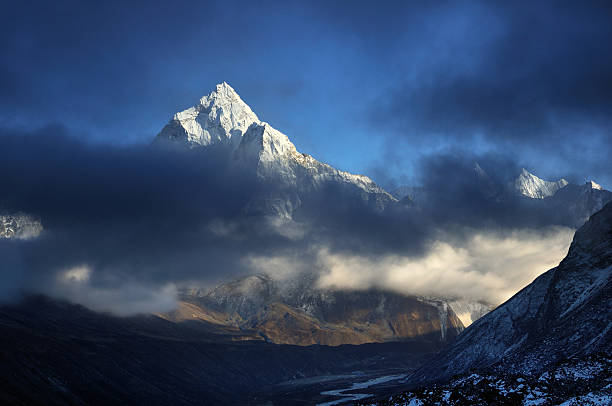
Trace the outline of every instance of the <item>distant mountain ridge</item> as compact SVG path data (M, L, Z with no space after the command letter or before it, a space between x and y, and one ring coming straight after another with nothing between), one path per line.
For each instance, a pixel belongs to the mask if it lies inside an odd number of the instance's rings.
M483 197L492 201L505 201L518 198L530 204L532 208L558 214L556 220L557 224L574 228L578 228L588 220L589 216L601 209L607 202L612 201L612 192L605 189L594 181L588 181L580 185L573 184L564 179L560 179L556 181L547 181L542 179L523 168L514 180L508 184L496 184L487 173L479 164L474 163L474 182ZM404 200L417 206L431 204L432 192L425 186L401 186L394 189L391 193L397 200Z

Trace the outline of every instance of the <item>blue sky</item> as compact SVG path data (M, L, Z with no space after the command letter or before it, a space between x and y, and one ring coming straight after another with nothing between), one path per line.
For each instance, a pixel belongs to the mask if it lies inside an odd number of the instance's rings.
M228 81L261 118L287 134L300 150L347 171L366 173L385 186L415 181L415 167L421 156L445 150L506 154L543 177L569 176L578 182L590 177L611 188L612 57L608 49L612 31L610 6L602 2L540 2L536 4L495 2L286 2L23 2L10 5L1 17L0 126L34 128L57 122L75 133L99 143L148 143L175 112L189 107L221 81Z

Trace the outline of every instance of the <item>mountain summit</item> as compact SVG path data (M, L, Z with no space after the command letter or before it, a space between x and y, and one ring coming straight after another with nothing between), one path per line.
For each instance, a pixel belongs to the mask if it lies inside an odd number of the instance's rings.
M286 135L261 120L240 97L231 86L224 82L216 86L210 94L201 98L197 105L176 114L157 136L158 140L184 143L191 148L218 146L228 149L234 162L256 172L259 179L273 183L282 193L273 196L257 197L249 206L249 210L290 218L292 214L312 192L331 186L343 191L344 195L351 199L357 199L376 209L382 209L390 202L397 200L373 182L369 177L341 171L318 161L308 154L300 153Z
M236 147L240 142L242 137L251 124L260 123L259 119L228 83L224 82L217 85L214 91L206 96L202 97L197 105L175 114L171 120L158 135L158 138L183 141L192 146L205 146L217 144L228 144Z

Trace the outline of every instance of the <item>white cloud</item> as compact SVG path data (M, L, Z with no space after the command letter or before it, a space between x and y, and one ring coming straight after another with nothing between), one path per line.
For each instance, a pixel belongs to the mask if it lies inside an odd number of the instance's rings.
M474 300L496 305L506 300L542 273L558 264L567 252L573 233L570 228L553 228L545 232L517 231L501 236L494 233L477 233L460 245L439 240L433 243L425 256L417 258L397 255L391 255L376 259L358 255L333 254L325 250L320 251L318 256L322 271L318 286L357 290L374 287L392 290L405 294Z
M68 284L73 283L80 283L88 281L91 275L91 270L86 266L80 266L78 267L72 268L68 270L61 273L60 276L63 282Z
M73 302L79 303L94 310L110 312L122 316L143 313L167 312L177 307L177 289L174 284L168 283L161 286L151 286L139 283L133 280L119 281L109 285L94 284L92 280L93 272L89 266L82 265L59 273L58 283L54 286L47 288L48 293L61 297Z

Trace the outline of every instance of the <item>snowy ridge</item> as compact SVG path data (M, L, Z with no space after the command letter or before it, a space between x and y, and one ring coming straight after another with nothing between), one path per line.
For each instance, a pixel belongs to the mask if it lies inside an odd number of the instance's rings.
M568 183L564 178L554 182L545 181L523 169L519 175L512 181L506 183L495 180L476 162L474 168L474 182L471 186L477 190L481 197L495 203L510 202L514 199L521 199L520 203L533 210L545 210L556 218L556 224L563 225L574 228L578 228L584 224L592 214L600 210L607 203L612 200L612 193L592 180L582 184ZM435 204L439 192L425 186L419 187L400 186L391 192L399 199L405 198L410 200L404 202L423 208Z
M544 180L532 174L523 168L521 173L514 183L515 190L519 193L530 198L541 199L552 196L559 190L568 185L568 183L564 178L553 182Z
M399 200L407 199L411 202L418 205L423 205L427 203L427 190L423 187L402 185L392 190L390 194Z

